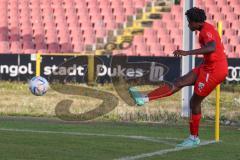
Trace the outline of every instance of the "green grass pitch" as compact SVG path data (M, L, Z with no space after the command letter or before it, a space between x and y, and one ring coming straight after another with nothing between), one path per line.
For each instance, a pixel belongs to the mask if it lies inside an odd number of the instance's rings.
M175 150L175 145L188 136L188 125L170 125L138 123L112 123L100 122L78 123L64 123L58 120L54 120L35 118L16 118L2 117L0 120L0 154L1 160L92 160L129 159L168 160L224 160L228 159L235 160L240 160L240 130L236 127L221 127L221 142L201 146L194 148ZM214 131L213 126L204 125L200 131L203 142L207 142L213 139Z

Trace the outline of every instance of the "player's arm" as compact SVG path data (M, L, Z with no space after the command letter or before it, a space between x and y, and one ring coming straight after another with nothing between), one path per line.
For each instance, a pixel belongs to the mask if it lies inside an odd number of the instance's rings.
M188 51L178 50L177 50L172 53L176 56L180 56L195 55L202 55L211 53L215 51L216 49L216 45L215 41L210 41L212 42L209 42L204 46L198 49Z
M210 41L212 42L209 42L204 46L201 48L193 50L187 51L187 55L199 55L208 54L214 52L216 49L216 45L215 41Z

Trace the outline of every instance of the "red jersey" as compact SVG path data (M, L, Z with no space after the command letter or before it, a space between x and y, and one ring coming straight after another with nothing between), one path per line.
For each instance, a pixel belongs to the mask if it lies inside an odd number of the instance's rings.
M227 60L226 55L224 51L224 47L221 41L221 39L218 33L215 29L214 26L206 22L205 22L199 34L199 42L201 46L202 47L208 43L209 42L214 41L216 44L216 51L208 54L204 54L204 58L203 67L206 71L212 71L217 68L219 69L217 70L221 70L221 67L225 67L222 69L226 69L226 65L220 66L222 65L217 65L217 62L220 62L227 63Z

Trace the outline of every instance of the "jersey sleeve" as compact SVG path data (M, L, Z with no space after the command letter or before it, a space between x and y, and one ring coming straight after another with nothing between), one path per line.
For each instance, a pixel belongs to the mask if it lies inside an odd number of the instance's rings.
M204 30L201 34L201 36L200 34L203 44L204 45L205 45L210 42L215 41L215 37L213 32L210 30Z

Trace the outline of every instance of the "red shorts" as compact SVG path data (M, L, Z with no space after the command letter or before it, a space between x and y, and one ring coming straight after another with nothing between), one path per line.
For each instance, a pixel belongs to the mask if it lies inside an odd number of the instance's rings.
M197 79L194 85L194 93L195 93L200 96L207 96L214 90L217 85L224 81L228 73L227 68L227 66L222 70L218 68L218 70L214 70L210 72L206 71L203 66L204 65L200 65L200 66L193 69L192 71L197 75Z

